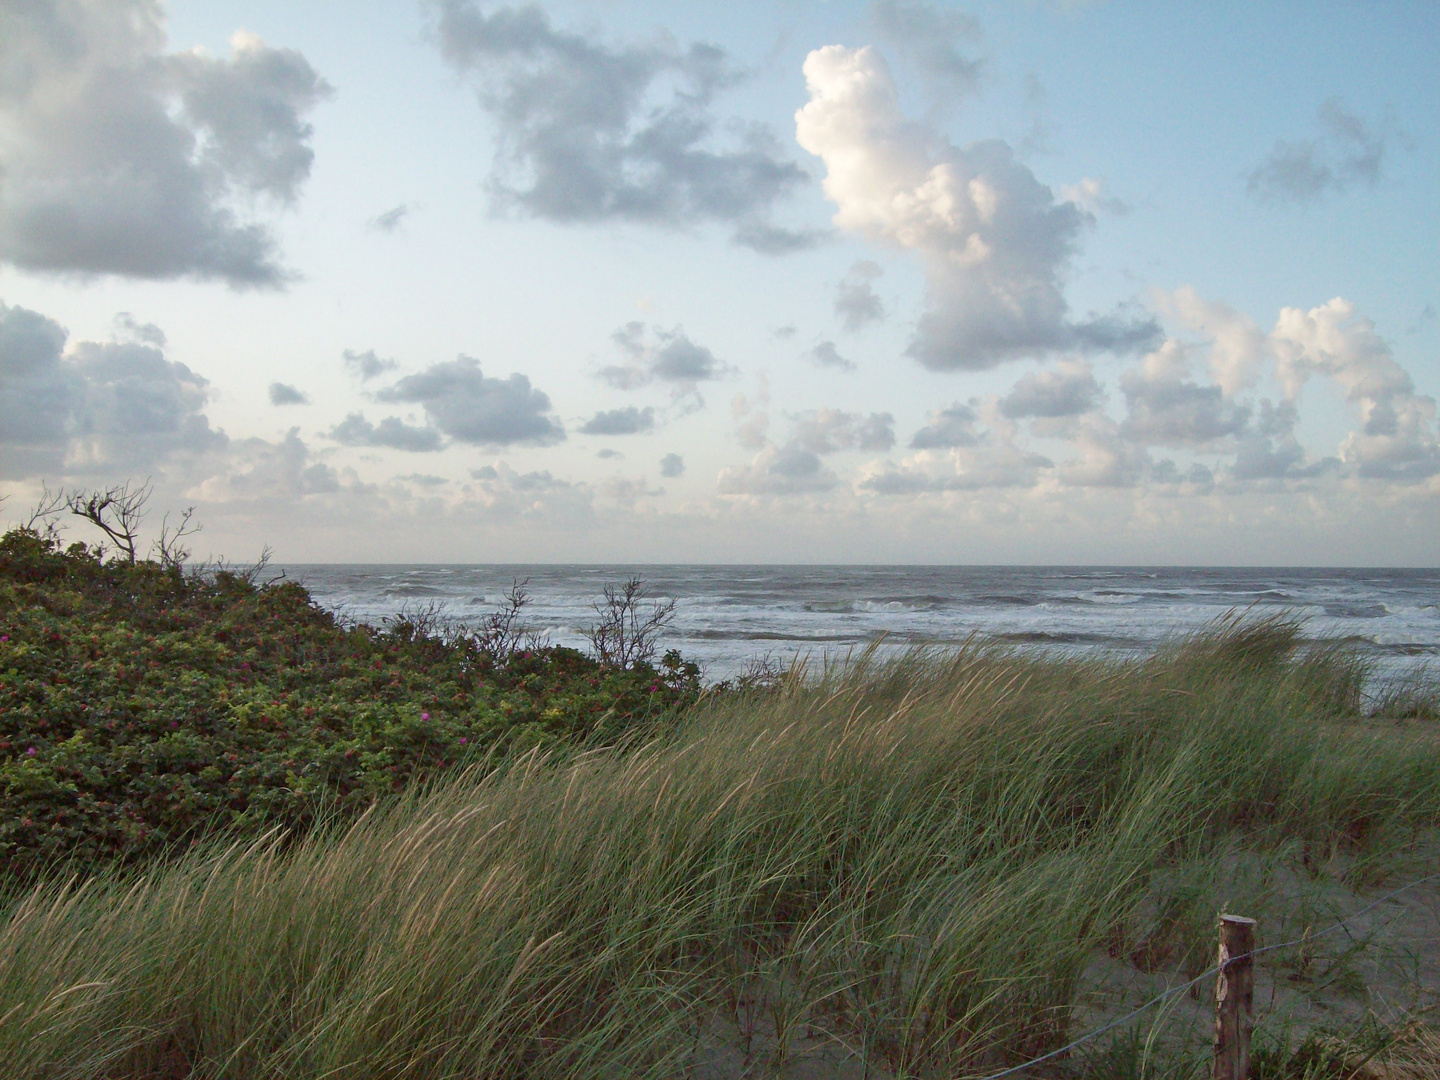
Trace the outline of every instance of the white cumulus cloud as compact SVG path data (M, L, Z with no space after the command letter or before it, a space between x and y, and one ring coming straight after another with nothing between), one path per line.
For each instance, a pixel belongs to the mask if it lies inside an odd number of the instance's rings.
M872 46L855 49L834 45L810 52L803 67L811 100L796 113L797 141L825 163L824 193L836 204L835 225L887 246L915 251L925 261L929 303L907 352L932 369L985 369L1008 360L1065 348L1131 350L1149 345L1158 333L1153 321L1132 322L1114 317L1080 322L1070 321L1061 279L1090 215L1074 203L1060 200L1026 168L1004 141L988 140L958 148L929 126L908 120L901 112L896 84L882 56Z
M1353 304L1339 297L1310 310L1283 308L1268 341L1276 357L1278 373L1288 395L1293 401L1311 375L1325 375L1336 381L1359 412L1362 425L1348 436L1341 448L1342 459L1355 465L1361 475L1402 480L1420 480L1440 473L1440 446L1436 433L1436 401L1416 393L1412 379L1394 358L1391 350L1370 319L1359 315Z

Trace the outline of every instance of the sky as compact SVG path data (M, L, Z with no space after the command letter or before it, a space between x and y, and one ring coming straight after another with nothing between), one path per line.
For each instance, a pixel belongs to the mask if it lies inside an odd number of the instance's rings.
M0 524L24 521L44 490L98 490L127 480L153 483L147 537L165 514L195 506L197 555L303 562L648 562L1434 566L1440 563L1440 65L1440 7L1432 3L1194 4L788 0L766 3L172 0L0 0Z

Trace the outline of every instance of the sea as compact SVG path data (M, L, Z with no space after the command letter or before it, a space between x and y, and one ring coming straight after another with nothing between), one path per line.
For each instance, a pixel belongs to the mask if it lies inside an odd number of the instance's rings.
M841 659L876 642L883 652L919 644L954 646L974 635L1045 653L1138 656L1237 612L1256 617L1283 613L1298 619L1307 638L1346 639L1372 662L1377 683L1440 676L1440 569L747 565L503 565L297 564L271 568L305 585L319 604L352 620L379 625L399 612L430 608L454 624L475 623L504 603L506 592L520 582L529 596L523 623L552 643L583 648L605 589L637 576L652 599L674 599L676 613L660 640L660 649L676 648L712 681L739 675L759 664L785 665L800 657L814 664Z

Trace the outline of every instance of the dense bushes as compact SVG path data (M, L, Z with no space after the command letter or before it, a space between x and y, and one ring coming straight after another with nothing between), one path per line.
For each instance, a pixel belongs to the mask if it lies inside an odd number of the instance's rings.
M438 638L401 619L384 630L340 625L293 582L259 585L242 573L189 574L157 563L102 562L96 551L17 528L0 538L0 875L29 877L48 864L71 863L82 869L112 859L158 854L219 825L251 833L273 824L304 825L326 811L353 812L411 779L427 777L488 753L593 738L611 740L635 725L669 716L698 694L698 670L669 653L660 666L608 667L572 649L544 647L497 656L464 636Z

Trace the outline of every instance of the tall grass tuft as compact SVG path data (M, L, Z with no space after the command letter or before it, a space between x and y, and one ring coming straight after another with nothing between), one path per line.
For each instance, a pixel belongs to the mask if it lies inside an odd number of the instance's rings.
M885 663L872 653L772 691L720 696L695 708L681 729L640 746L530 755L378 806L355 824L205 850L137 874L46 884L9 900L0 927L0 1076L23 1078L663 1077L728 1060L780 1070L798 1055L855 1056L875 1076L961 1075L1023 1058L1063 1041L1078 980L1091 953L1139 910L1154 877L1237 844L1263 846L1297 838L1324 851L1401 840L1440 820L1440 748L1427 729L1382 726L1358 713L1359 667L1342 648L1303 646L1290 622L1235 620L1142 661L1040 659L977 642L953 652L919 650Z

